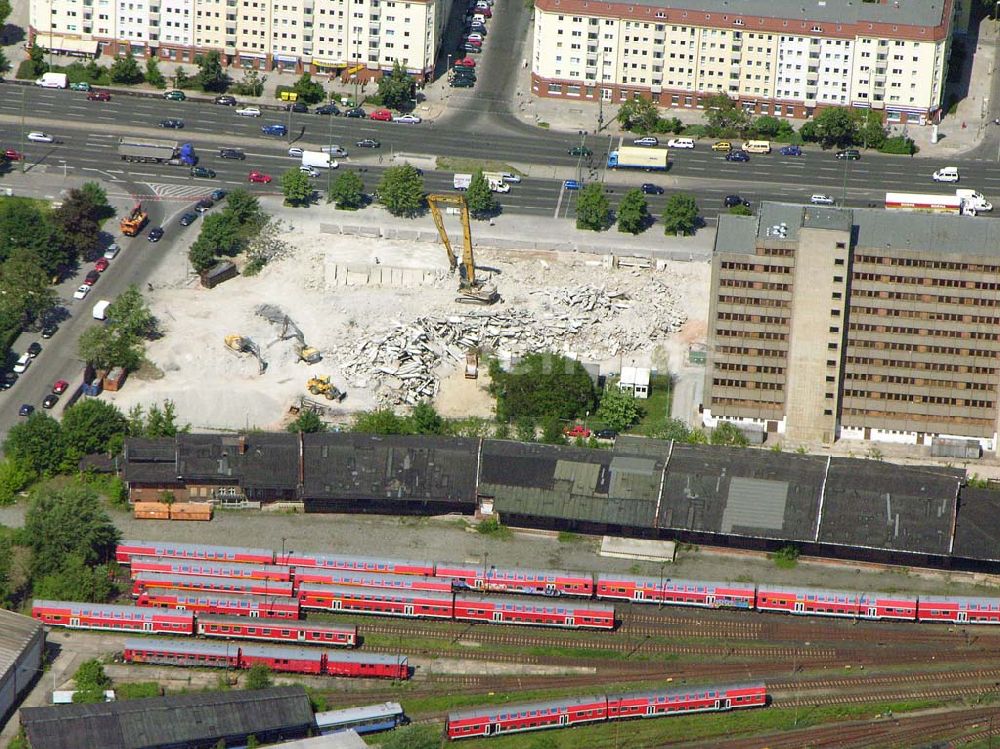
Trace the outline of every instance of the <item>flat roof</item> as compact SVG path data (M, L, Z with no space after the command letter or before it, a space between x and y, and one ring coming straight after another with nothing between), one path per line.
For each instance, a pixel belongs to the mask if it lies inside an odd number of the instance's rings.
M962 489L956 525L953 554L959 557L997 561L1000 557L1000 493L994 490L974 488L967 486Z

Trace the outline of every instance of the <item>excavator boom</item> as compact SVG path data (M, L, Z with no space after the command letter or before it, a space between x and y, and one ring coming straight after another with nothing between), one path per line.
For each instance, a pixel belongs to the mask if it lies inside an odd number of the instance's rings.
M494 304L499 298L495 288L480 282L476 279L474 255L472 245L470 219L468 205L463 195L429 194L427 198L435 223L447 252L452 271L459 265L443 222L439 204L447 204L459 206L463 231L462 269L463 273L459 290L462 295L456 301L469 304Z

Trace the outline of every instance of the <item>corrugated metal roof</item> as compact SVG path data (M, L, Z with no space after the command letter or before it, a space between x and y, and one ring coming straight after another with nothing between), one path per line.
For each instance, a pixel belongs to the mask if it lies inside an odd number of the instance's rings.
M42 629L43 625L31 618L0 608L0 682L4 681L3 677Z

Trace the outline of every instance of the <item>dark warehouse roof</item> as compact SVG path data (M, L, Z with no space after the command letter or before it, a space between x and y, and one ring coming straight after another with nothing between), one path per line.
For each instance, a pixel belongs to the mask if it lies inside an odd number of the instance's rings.
M962 489L959 504L953 552L955 556L973 559L1000 561L1000 502L1000 491L966 487Z

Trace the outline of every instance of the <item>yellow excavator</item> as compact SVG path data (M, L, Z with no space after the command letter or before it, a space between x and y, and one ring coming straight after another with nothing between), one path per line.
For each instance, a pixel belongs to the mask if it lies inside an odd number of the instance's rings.
M461 296L455 299L459 303L486 305L493 304L499 300L499 295L495 287L478 280L475 274L475 263L472 245L469 210L465 197L461 195L439 194L428 194L427 200L436 226L447 253L451 270L458 268L458 261L444 225L440 204L454 205L459 207L463 230L463 249L459 292Z
M231 350L240 353L248 353L254 356L258 360L259 374L263 374L267 368L267 363L262 357L259 347L253 340L248 337L237 334L225 335L224 341L226 346Z
M313 376L307 382L306 386L310 393L314 395L323 395L328 400L335 400L339 402L344 400L346 393L340 390L332 384L329 374L320 376Z

